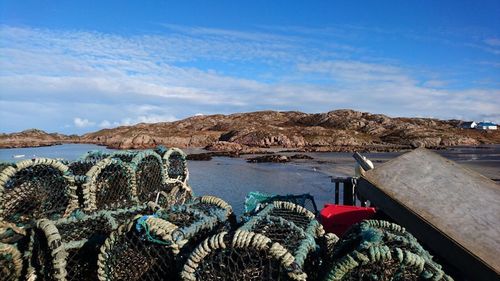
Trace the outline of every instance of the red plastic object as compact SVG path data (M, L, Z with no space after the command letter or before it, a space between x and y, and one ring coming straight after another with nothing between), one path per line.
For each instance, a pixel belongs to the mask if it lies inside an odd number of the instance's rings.
M324 228L326 232L330 232L335 234L339 236L343 235L345 231L349 229L350 226L363 220L372 218L375 214L375 208L371 207L345 206L343 205L325 204L324 208L320 211L321 221Z

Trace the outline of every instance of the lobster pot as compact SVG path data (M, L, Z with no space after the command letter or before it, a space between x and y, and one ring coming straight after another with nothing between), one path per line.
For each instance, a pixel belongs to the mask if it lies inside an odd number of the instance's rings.
M162 159L158 154L151 150L145 150L137 153L131 161L135 173L137 184L137 192L139 201L143 203L150 201L154 201L158 192L163 191L167 191L166 182L166 176L164 170Z
M219 198L214 196L203 196L199 197L195 197L186 204L189 208L195 209L203 213L208 216L214 216L218 218L220 222L227 222L227 227L235 226L236 222L236 218L233 212L231 205Z
M11 281L15 281L20 279L23 267L23 263L21 254L15 245L11 245L2 243L0 243L0 275L2 278L2 280Z
M70 172L75 176L85 176L86 174L98 161L92 158L88 159L82 160L80 160L69 163L68 167Z
M182 277L186 280L304 280L310 276L315 276L313 268L319 261L319 246L316 240L323 239L324 232L321 226L312 213L299 206L290 203L278 202L273 202L253 216L234 233L228 234L224 232L207 239L197 247L184 266ZM292 218L302 223L300 227L286 218ZM293 214L287 217L282 214Z
M144 150L140 151L120 151L113 153L108 157L118 159L121 161L130 165L134 171L136 179L136 184L138 200L142 203L150 201L154 201L158 192L167 190L165 182L166 178L162 157L159 154L152 150Z
M33 232L30 244L30 262L29 273L42 280L97 280L97 258L101 247L112 231L117 229L119 225L125 221L132 219L137 214L146 210L147 206L138 206L133 208L110 211L101 211L88 216L77 212L71 217L52 221L45 219L39 220L36 227Z
M123 151L118 151L113 153L109 155L109 158L115 158L127 163L130 163L135 156L136 156L138 152L137 151L127 150L121 150Z
M78 206L76 191L75 181L73 176L66 165L56 160L43 158L39 158L32 160L26 160L18 162L15 165L7 166L0 172L0 222L11 223L21 227L29 228L38 219L48 217L46 218L57 219L66 216L74 209Z
M152 215L139 216L133 221L123 225L112 233L101 248L98 260L98 280L178 280L181 266L195 247L202 241L213 234L225 225L216 215L208 215L187 205L176 205L166 209L161 209Z
M185 153L178 149L172 149L168 157L173 164L169 166L164 164L164 161L170 163L162 158L158 153L152 150L132 151L121 151L113 153L109 158L114 158L130 165L134 171L136 180L136 189L138 200L142 203L150 201L159 201L163 207L186 202L191 196L192 192L186 181L186 176L182 175L187 172L186 162L180 161ZM168 169L170 169L172 178L168 177ZM173 171L177 171L174 176Z
M259 205L270 203L275 201L279 201L290 202L296 205L301 206L315 214L319 213L313 196L309 194L291 195L273 195L255 191L248 193L245 199L245 213L250 214L254 213Z
M190 186L186 183L178 182L166 182L163 186L161 191L156 195L156 199L154 200L159 206L163 208L167 208L170 206L178 204L183 204L190 201L192 198L192 190Z
M84 183L82 185L82 198L85 211L88 213L100 210L107 210L131 207L139 203L137 195L137 186L135 172L130 165L116 158L105 158L94 165L85 175Z
M417 240L402 227L396 224L385 221L375 220L367 220L353 226L335 246L332 252L332 263L325 264L327 274L324 279L329 281L340 280L453 280L444 273L441 266L432 260L432 256L419 244Z
M280 201L273 201L267 205L256 214L259 216L265 216L278 217L283 219L292 223L296 226L315 237L322 237L325 233L325 232L322 226L316 219L314 213L301 206L294 204L290 202Z
M75 182L76 188L76 192L78 199L78 205L80 208L84 208L83 184L86 182L86 175L94 165L98 162L97 157L88 157L88 159L82 157L80 160L69 163L68 167L70 172L74 175Z
M222 232L207 239L195 249L185 264L181 274L182 280L256 280L306 280L306 275L296 263L292 254L280 244L263 235L254 232L250 232L242 230L238 230L232 233Z
M163 156L163 161L167 178L167 181L172 182L179 181L177 182L186 183L189 177L189 174L187 164L187 158L186 160L187 155L181 150L177 148L169 148Z

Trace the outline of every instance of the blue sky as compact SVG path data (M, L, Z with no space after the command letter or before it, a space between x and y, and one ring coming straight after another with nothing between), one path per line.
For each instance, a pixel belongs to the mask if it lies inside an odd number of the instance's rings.
M30 128L79 134L100 129L143 122L173 121L197 114L233 113L260 110L297 110L307 112L323 112L343 108L349 108L394 116L412 116L500 121L500 1L37 1L0 1L0 132L12 132Z

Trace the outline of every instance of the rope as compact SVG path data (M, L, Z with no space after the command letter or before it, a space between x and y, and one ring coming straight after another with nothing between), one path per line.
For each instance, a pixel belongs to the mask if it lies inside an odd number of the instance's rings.
M66 280L67 273L66 268L66 259L68 255L62 244L61 237L57 228L51 220L45 219L37 220L36 227L41 230L44 234L52 260L52 264L54 273L52 274L55 280L63 281Z
M147 215L139 218L137 221L135 226L137 231L140 233L144 230L146 237L148 241L164 245L172 245L172 232L178 229L177 226L169 222L159 218L155 215ZM153 235L161 238L161 240L153 237Z
M186 154L181 150L177 148L169 148L163 157L165 169L166 181L168 183L174 183L179 181L182 183L186 183L189 179L189 172L187 166ZM175 155L176 155L181 158L180 159L182 167L182 174L177 176L176 178L171 178L169 174L170 166L171 164L169 159Z
M0 264L1 266L0 271L2 274L2 280L13 280L11 281L17 280L21 278L21 274L23 263L21 256L21 254L18 249L14 245L10 245L2 243L0 243Z

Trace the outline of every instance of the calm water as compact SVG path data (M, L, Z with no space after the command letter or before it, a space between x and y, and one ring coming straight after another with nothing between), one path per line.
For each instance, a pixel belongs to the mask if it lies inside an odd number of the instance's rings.
M114 151L103 146L94 145L90 144L63 144L61 145L50 146L42 147L22 148L18 148L0 149L0 161L15 162L22 160L29 159L37 157L56 158L60 158L71 161L77 159L86 152L94 150ZM24 157L14 158L15 154L19 156L24 155Z
M190 183L194 191L198 195L206 195L210 194L218 196L228 201L233 207L237 213L242 213L244 206L244 199L247 194L252 191L258 191L275 194L296 194L309 193L315 197L316 203L319 209L327 202L332 200L333 188L329 175L313 168L296 164L254 163L247 163L244 159L236 158L217 157L210 161L189 161Z
M214 195L222 198L232 205L236 212L242 214L245 196L251 191L258 191L275 194L294 194L309 193L315 197L318 208L322 207L324 203L332 201L333 187L329 176L336 175L351 175L353 171L354 161L350 153L308 153L316 159L283 164L267 163L247 163L244 158L236 158L216 157L210 161L188 161L190 175L189 182L196 195ZM500 178L500 144L478 148L459 147L437 152L443 156L475 170L491 178L496 179ZM0 161L17 161L34 157L62 158L69 160L75 160L87 151L100 149L109 151L105 147L85 144L66 144L48 147L11 149L0 149ZM375 165L393 158L402 153L371 153L365 155L374 161ZM13 158L13 155L25 155L25 158Z

